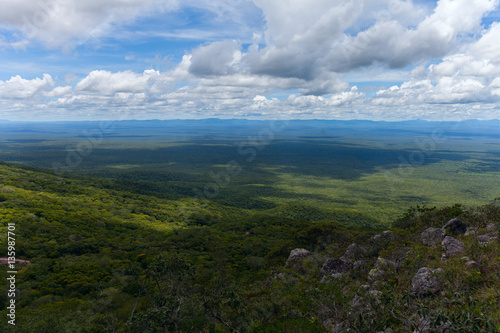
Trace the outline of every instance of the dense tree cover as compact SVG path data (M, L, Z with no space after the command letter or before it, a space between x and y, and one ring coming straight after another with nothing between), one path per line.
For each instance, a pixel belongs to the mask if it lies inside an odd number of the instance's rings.
M377 221L387 225L407 207L425 202L442 207L459 202L469 205L482 205L498 195L496 189L500 187L500 139L497 121L443 122L410 121L406 122L338 121L315 120L298 121L207 120L132 121L116 121L109 124L109 131L103 131L101 122L5 122L0 125L0 160L74 173L72 179L79 173L87 184L95 187L177 201L203 193L206 198L223 206L256 211L270 210L265 214L287 216L294 210L303 219L332 219L343 223L352 220L370 225ZM237 163L241 170L226 174L229 162ZM297 204L305 208L300 211L292 207ZM51 186L38 180L39 187ZM65 186L59 186L59 191L66 191Z
M478 228L484 228L489 222L500 222L500 206L495 203L474 209L457 205L440 209L421 206L411 209L394 222L392 230L399 236L398 241L385 248L377 248L368 254L367 260L376 260L377 256L389 257L399 248L410 249L404 271L389 271L378 300L365 295L367 308L353 309L351 304L361 285L366 283L366 268L352 270L340 282L320 283L321 264L327 257L339 258L350 243L369 244L370 237L382 230L368 227L374 221L358 213L324 211L307 205L289 204L263 209L240 208L210 201L184 197L164 198L134 190L134 184L123 186L120 179L105 179L66 175L58 176L49 171L0 163L0 191L1 249L6 249L5 240L7 222L16 222L16 258L30 260L31 266L17 264L17 324L14 328L6 323L7 292L0 293L2 331L10 332L320 332L327 331L332 323L343 322L355 332L375 332L391 327L400 332L417 324L416 312L437 322L452 322L468 332L493 331L500 328L500 250L498 244L482 248L473 242L467 243L469 253L489 264L476 271L464 271L462 262L457 258L446 263L447 284L443 296L421 299L408 294L411 280L417 269L425 265L438 265L441 250L419 246L419 232L430 226L440 226L450 218L459 216ZM288 256L293 248L306 248L314 254L300 270L283 267ZM4 269L0 281L3 290L7 289Z
M290 217L229 207L194 199L169 200L117 190L115 186L100 186L100 181L67 176L59 177L47 171L1 163L0 179L0 218L2 222L2 240L4 245L7 222L16 222L17 257L30 260L32 265L21 270L18 275L18 332L106 331L102 327L111 325L111 331L141 331L142 325L164 325L179 331L202 330L208 327L231 327L224 317L234 318L231 311L243 311L244 287L267 278L271 268L284 262L289 251L295 246L315 246L319 238L345 233L346 228L332 220L315 223L315 227L292 213ZM8 294L2 292L0 298L4 304ZM343 242L351 241L351 236L343 236ZM177 311L175 317L170 317L172 308ZM232 303L241 305L239 310Z

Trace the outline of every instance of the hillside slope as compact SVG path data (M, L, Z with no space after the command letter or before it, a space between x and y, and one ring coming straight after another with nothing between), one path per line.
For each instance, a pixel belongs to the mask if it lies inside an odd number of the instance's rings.
M16 262L16 327L1 321L2 332L318 332L328 331L377 332L390 328L397 332L405 332L423 325L428 320L465 332L496 331L500 326L500 250L498 241L481 236L497 234L500 221L500 206L496 203L477 208L465 208L458 205L442 209L419 207L410 210L395 222L390 232L368 227L369 220L358 212L350 215L311 210L293 204L266 211L237 208L189 198L171 200L133 193L108 180L70 176L58 177L49 171L0 163L0 248L6 249L7 226L14 223L16 259L29 260L32 265ZM430 227L441 228L447 221L457 217L478 233L451 235L449 228L436 238L448 236L464 243L463 253L441 259L444 250L440 238L435 247L422 244L421 233ZM441 270L438 284L431 292L413 292L412 278L424 267ZM6 269L2 269L0 302L5 310L9 301ZM0 314L6 319L7 309Z

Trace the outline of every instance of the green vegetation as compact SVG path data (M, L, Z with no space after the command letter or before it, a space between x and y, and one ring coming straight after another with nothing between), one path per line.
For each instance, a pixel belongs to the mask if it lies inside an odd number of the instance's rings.
M480 270L463 270L463 260L459 257L440 264L440 248L433 249L420 245L419 233L427 227L440 226L452 217L460 217L473 226L484 229L487 223L500 221L500 205L493 203L472 210L458 205L442 209L419 207L410 210L395 222L392 230L399 235L398 241L372 255L390 258L401 247L410 252L402 269L385 277L380 298L366 301L374 306L353 316L351 303L361 285L366 284L366 270L353 270L343 277L342 283L320 283L319 271L325 257L340 257L350 243L369 244L369 238L379 230L344 226L333 220L306 221L308 210L297 205L257 213L193 199L167 200L89 185L82 179L60 178L48 172L2 163L0 167L2 237L8 222L16 222L18 258L29 259L33 265L23 267L17 275L18 303L16 328L3 326L10 332L178 332L238 331L259 332L323 332L331 321L347 323L354 331L375 332L389 326L400 330L417 324L417 319L409 314L420 313L436 321L451 322L464 328L480 326L492 333L500 327L500 314L495 312L500 306L500 243L481 248L474 239L463 236L469 257L480 262ZM412 276L422 266L445 267L446 285L441 297L418 298L408 294ZM282 268L292 248L306 248L315 252L312 260L298 271ZM287 275L285 279L274 278L279 271ZM1 302L6 305L7 293L1 293ZM312 210L311 215L323 218L321 214ZM6 276L1 276L5 291Z
M476 237L456 236L465 243L465 254L441 263L442 245L432 248L423 245L419 235L428 227L439 227L456 216L483 233L489 223L500 227L500 205L494 200L500 187L500 138L484 129L480 137L466 129L454 131L429 150L420 149L415 138L432 138L433 127L416 128L404 123L400 133L368 124L329 124L320 137L314 135L325 123L309 123L310 127L291 125L260 146L245 145L256 150L255 161L237 152L239 145L264 127L263 122L236 124L231 133L217 122L190 127L164 134L165 128L152 122L138 129L125 122L116 124L116 129L78 163L61 174L50 168L53 162L63 163L82 139L79 132L96 124L46 125L49 136L33 131L5 133L0 143L0 165L0 249L6 249L7 223L16 224L16 258L29 260L31 265L17 264L16 327L0 322L0 331L14 332L324 332L341 322L353 332L378 332L390 327L397 332L413 331L423 317L437 327L450 322L456 332L495 332L500 330L500 249L498 242L481 247ZM322 281L321 267L327 258L339 258L353 242L370 248L363 258L368 264L350 270L337 281ZM444 287L439 294L420 298L410 293L412 279L420 267L444 268ZM379 256L395 261L401 251L408 253L397 269L389 269L377 289L380 295L362 291ZM285 264L292 249L305 248L312 254L298 267ZM382 246L374 246L370 238L389 227L397 237ZM6 319L7 293L6 269L0 275L2 315ZM209 184L215 184L217 196L196 195ZM479 263L477 268L464 270L464 256ZM402 162L423 153L426 159L409 165ZM227 167L234 160L241 169ZM359 306L353 306L353 300L362 297Z
M0 207L1 233L4 246L7 223L16 222L17 257L30 260L32 265L21 270L17 276L18 288L21 292L18 303L18 332L51 332L78 331L103 332L109 324L120 331L133 329L126 325L142 327L141 321L174 321L172 325L181 325L183 331L190 331L191 319L199 323L191 329L204 329L213 324L218 327L222 319L217 319L219 311L229 318L232 307L228 302L243 302L242 286L251 286L267 279L272 268L282 263L291 249L298 246L316 246L319 237L338 235L346 245L352 239L353 235L342 235L348 230L331 219L312 224L298 216L282 217L279 211L274 215L228 207L195 199L170 200L88 185L88 181L66 177L60 178L48 172L0 163L0 191L2 200ZM157 318L157 308L164 309L166 302L177 302L189 297L187 304L183 301L179 319ZM7 302L6 293L1 293L2 303ZM172 294L173 282L177 296ZM133 313L142 314L137 319ZM367 232L357 230L354 234Z
M424 203L443 207L458 202L471 206L485 204L498 195L497 190L500 186L500 139L497 122L431 123L424 122L378 123L373 122L299 121L275 124L263 121L206 120L202 121L132 121L114 122L105 126L97 122L57 123L14 123L0 124L0 160L43 168L50 168L84 176L95 186L165 199L177 200L192 198L199 194L223 206L261 211L280 210L280 206L299 204L329 214L332 219L341 220L337 215L360 214L387 226L406 208ZM236 162L239 166L228 177L227 170L229 162Z

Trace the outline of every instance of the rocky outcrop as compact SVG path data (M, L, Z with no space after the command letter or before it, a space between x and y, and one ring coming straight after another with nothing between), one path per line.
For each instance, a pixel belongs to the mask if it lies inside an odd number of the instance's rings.
M323 276L319 283L321 283L325 284L326 283L339 283L344 277L345 276L344 273L333 273L335 274L327 275Z
M396 269L407 259L411 249L410 247L403 247L395 250L387 257L387 259L395 264L395 269Z
M368 274L368 278L370 282L370 283L374 284L374 283L379 281L383 279L387 271L374 268L373 270L372 268Z
M327 329L328 332L335 333L344 333L348 331L344 328L344 324L342 323L337 323L335 322L331 319L327 319L322 323L324 328Z
M486 228L486 231L490 233L494 233L497 232L497 228L495 224L491 223L492 224L488 224Z
M376 332L379 333L395 333L395 331L390 328L386 328L384 331Z
M466 233L465 231L465 236L472 236L476 235L476 234L478 230L478 228L472 227L468 227Z
M488 243L490 239L490 235L479 235L477 238L480 244L481 243Z
M469 261L465 263L464 267L468 270L477 269L479 268L479 264L475 261Z
M450 234L455 236L463 234L467 231L467 224L457 218L454 218L447 222L443 227L443 229L447 231Z
M323 265L321 271L321 275L331 275L335 274L348 272L352 267L353 265L352 263L343 259L327 259Z
M392 231L388 230L374 236L370 239L370 248L371 252L377 252L384 248L386 248L396 239L396 235Z
M397 235L393 231L387 230L381 233L377 234L370 238L368 244L366 244L367 252L367 257L374 257L378 255L382 250L389 248L391 244L397 239Z
M299 279L293 275L282 272L280 273L274 273L272 276L275 280L284 282L294 284L299 282Z
M377 260L375 267L377 269L388 271L387 270L395 269L396 265L395 263L389 260L382 258L378 257Z
M496 240L498 240L498 237L494 235L481 235L477 237L478 240L480 245L483 246L485 246L491 243Z
M424 246L425 245L433 248L435 247L441 243L445 235L445 230L441 228L432 228L432 227L427 229L421 234L421 238Z
M436 293L442 290L442 283L443 281L440 275L443 271L441 268L436 269L432 269L425 267L420 268L416 275L412 278L411 291L412 293L421 296Z
M368 260L361 260L353 263L353 269L362 269L367 267L370 263L370 261Z
M350 311L351 316L353 313L370 311L372 308L371 303L380 304L380 297L382 292L375 290L371 290L365 291L364 289L361 293L362 295L357 294L354 298L351 307Z
M297 249L293 249L290 254L285 265L285 266L289 264L291 262L293 262L297 260L301 260L304 258L308 257L310 254L310 252L308 250L299 248Z
M396 264L393 262L389 260L382 258L379 257L376 262L375 267L371 270L370 271L368 275L369 280L372 284L383 279L388 271L393 270L396 268Z
M431 325L434 323L432 323L430 318L420 318L417 322L417 326L413 333L445 333L450 332L450 328L452 328L452 324L449 322L447 322L443 324L436 327L436 325Z
M444 240L441 242L442 246L446 253L446 256L449 257L459 254L463 253L465 245L464 243L450 236L446 236Z
M300 248L298 248L292 250L285 264L285 268L289 269L300 270L304 261L304 259L310 256L310 252L308 250Z
M367 253L367 249L364 247L360 245L354 243L354 244L349 245L344 254L340 259L342 259L348 261L354 262L364 258L365 257Z

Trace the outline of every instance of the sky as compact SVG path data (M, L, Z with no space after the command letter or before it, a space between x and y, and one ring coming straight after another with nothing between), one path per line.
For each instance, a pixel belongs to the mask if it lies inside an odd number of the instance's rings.
M0 120L43 120L197 119L204 118L288 119L360 119L393 121L414 119L437 120L500 119L500 8L497 0L217 0L0 0Z

